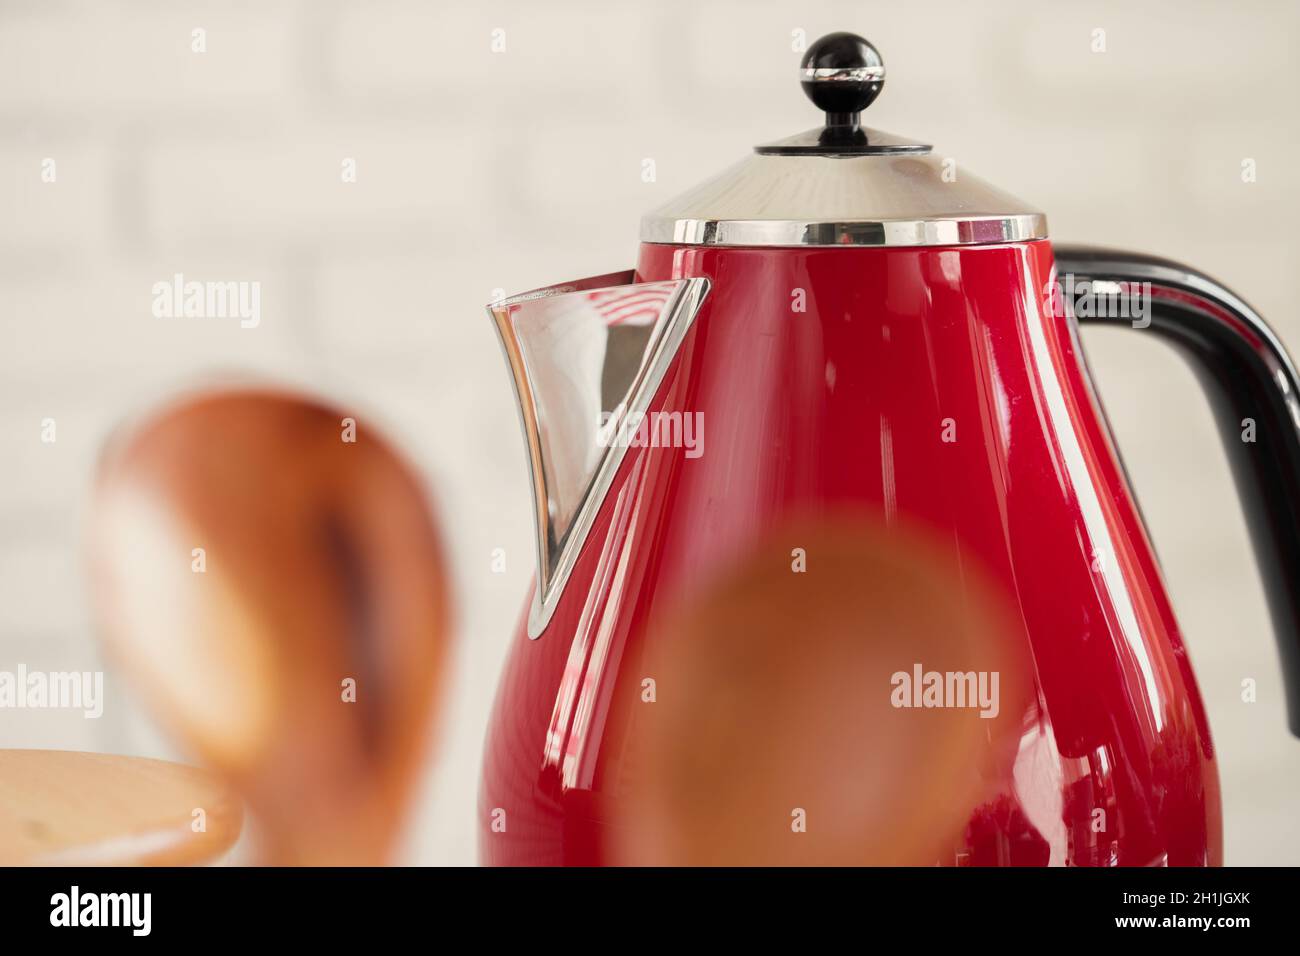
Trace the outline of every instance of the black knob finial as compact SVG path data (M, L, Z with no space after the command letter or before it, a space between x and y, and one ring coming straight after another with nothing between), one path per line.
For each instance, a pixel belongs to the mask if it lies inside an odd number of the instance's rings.
M803 90L812 102L826 113L826 127L856 129L859 124L859 113L876 99L883 87L885 73L883 60L876 48L865 39L852 33L838 32L821 37L808 48L802 60L801 78Z

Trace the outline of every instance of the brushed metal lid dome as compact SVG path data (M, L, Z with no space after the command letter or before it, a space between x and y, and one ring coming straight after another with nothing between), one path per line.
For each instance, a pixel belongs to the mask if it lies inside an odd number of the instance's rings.
M753 155L643 217L640 240L653 243L741 246L907 246L984 244L1048 238L1046 218L1040 211L962 169L959 174L924 144L860 126L860 114L882 91L886 71L880 55L866 40L851 34L835 32L811 45L802 61L801 83L809 98L826 113L826 125L777 142L756 146Z

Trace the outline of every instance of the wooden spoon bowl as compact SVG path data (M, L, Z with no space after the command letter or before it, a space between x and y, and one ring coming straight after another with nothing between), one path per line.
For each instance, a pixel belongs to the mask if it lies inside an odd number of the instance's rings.
M166 409L111 446L103 461L96 494L93 561L102 630L109 649L134 678L163 721L247 798L265 836L267 861L279 863L380 863L388 860L417 769L422 761L434 703L443 682L449 636L449 595L439 535L421 483L391 447L345 411L270 390L199 395Z

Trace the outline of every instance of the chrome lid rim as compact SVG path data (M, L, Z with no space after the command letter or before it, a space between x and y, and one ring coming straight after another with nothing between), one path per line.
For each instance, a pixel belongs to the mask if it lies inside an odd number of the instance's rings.
M647 217L641 223L641 242L654 244L753 247L904 247L985 245L1048 239L1047 219L1041 212L1007 215L955 216L924 219L817 221L755 219L751 220Z

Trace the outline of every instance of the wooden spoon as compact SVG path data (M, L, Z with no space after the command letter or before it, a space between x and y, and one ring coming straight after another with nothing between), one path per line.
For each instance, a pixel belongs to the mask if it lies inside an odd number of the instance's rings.
M1016 619L979 572L976 560L916 530L849 513L785 526L651 625L645 658L617 692L623 706L626 766L609 772L630 796L612 842L614 859L624 863L710 865L931 865L951 848L991 783L1010 768L1030 694ZM926 671L999 673L997 716L972 707L897 708L895 674L912 675L918 663ZM655 702L645 702L640 680L655 679ZM803 549L806 570L798 571L794 549Z
M268 862L294 864L387 863L430 728L432 708L443 680L449 635L449 595L438 533L420 480L387 444L346 412L270 390L207 394L177 403L114 444L103 461L96 494L93 561L105 641L167 724L246 797L262 828Z

